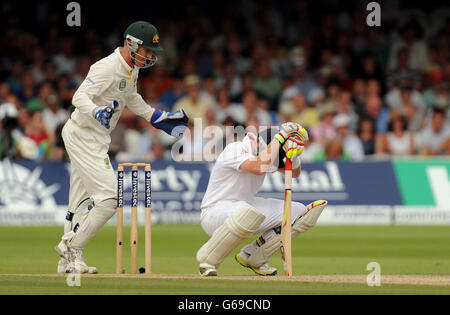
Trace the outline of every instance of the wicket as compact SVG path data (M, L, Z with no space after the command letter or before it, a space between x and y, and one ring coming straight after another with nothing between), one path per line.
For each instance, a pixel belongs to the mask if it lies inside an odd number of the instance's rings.
M151 274L151 165L148 163L122 163L118 165L118 187L117 210L117 223L116 246L116 273L119 274L124 273L123 264L123 215L124 199L123 195L124 191L123 187L124 175L124 168L131 167L131 173L132 193L131 202L131 229L130 236L131 258L131 274L137 274L137 260L138 238L138 220L137 216L138 198L138 171L139 167L144 167L145 171L145 274Z

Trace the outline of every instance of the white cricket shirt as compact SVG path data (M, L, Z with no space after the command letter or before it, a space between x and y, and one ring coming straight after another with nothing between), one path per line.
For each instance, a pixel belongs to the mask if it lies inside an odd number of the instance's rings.
M80 127L89 129L101 136L107 143L109 140L109 135L115 127L125 106L128 106L135 114L140 116L149 121L155 109L145 102L137 92L136 85L140 68L134 67L130 67L123 58L118 47L112 54L98 61L91 66L87 76L77 90L72 99L72 103L76 108L70 118ZM93 116L93 109L99 106L106 106L115 100L119 101L120 108L114 112L110 122L110 129L107 129L103 126Z
M242 141L235 142L227 145L223 151L219 156L212 170L207 189L203 198L201 206L202 210L215 204L219 201L227 200L242 201L246 201L254 197L264 182L265 175L258 175L238 169L242 163L251 158L255 158L256 154L252 152L252 148L249 139L249 133Z

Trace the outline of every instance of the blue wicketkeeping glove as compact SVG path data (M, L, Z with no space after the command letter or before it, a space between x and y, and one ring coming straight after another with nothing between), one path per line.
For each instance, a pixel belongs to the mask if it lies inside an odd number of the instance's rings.
M105 128L109 129L110 127L109 122L110 124L110 120L116 109L118 109L120 105L119 104L115 99L111 104L107 105L108 106L97 107L94 112L94 118L100 122Z
M177 138L181 137L187 127L188 120L188 116L186 114L183 109L178 110L172 113L165 112L159 109L156 109L151 118L151 123L155 128L160 129L164 131L168 134Z

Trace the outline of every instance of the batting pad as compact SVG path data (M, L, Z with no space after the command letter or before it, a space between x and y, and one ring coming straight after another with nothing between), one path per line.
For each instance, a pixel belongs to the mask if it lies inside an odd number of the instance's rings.
M267 241L259 247L251 254L247 260L247 262L250 266L258 268L264 264L269 262L277 251L280 249L281 243L281 238L278 233L276 236Z
M96 235L98 231L116 212L117 199L106 199L94 207L89 213L84 221L80 224L78 229L71 241L70 240L69 246L75 248L82 248L88 243L90 239Z
M223 224L217 229L209 240L198 251L196 256L198 263L206 263L214 266L217 268L230 253L241 243L252 235L264 220L266 217L253 207L249 206L245 206L228 217Z
M292 227L292 240L300 234L305 232L314 226L316 223L323 210L326 206L328 202L325 200L318 200L311 203L306 206L307 212L295 222Z
M80 204L75 210L71 221L66 220L64 227L64 233L68 233L77 223L81 224L86 218L90 211L88 207L92 204L92 201L88 198L83 201Z
M292 239L296 238L299 234L305 232L315 225L320 215L327 204L327 201L323 200L318 200L306 206L307 212L303 216L296 220L292 226L292 230L291 235ZM277 235L259 247L252 253L247 261L248 264L254 267L258 268L264 264L269 262L275 254L280 248L281 242L281 238L279 233Z

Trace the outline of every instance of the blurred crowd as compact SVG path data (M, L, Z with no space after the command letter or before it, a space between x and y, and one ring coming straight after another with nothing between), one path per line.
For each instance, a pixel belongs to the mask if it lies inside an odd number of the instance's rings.
M6 4L1 9L3 34L0 44L0 158L61 161L67 159L60 131L73 109L71 99L78 86L84 79L92 63L106 56L123 43L123 32L129 23L139 19L146 19L157 27L164 50L155 66L140 73L138 91L151 106L170 111L183 108L190 118L189 131L182 140L183 147L175 152L180 155L216 157L219 152L211 148L211 143L226 142L230 136L226 131L219 136L207 127L270 126L293 120L301 124L309 131L310 140L302 156L304 161L340 160L344 161L403 156L450 156L450 9L425 6L420 10L410 8L395 0L382 5L381 27L369 27L366 23L367 12L363 1L293 1L281 0L277 2L244 0L220 2L213 8L206 3L186 4L175 12L166 4L130 4L127 10L113 13L106 26L101 20L94 20L96 5L82 2L82 27L67 27L65 7L52 7L51 2L28 4ZM110 155L119 160L170 160L174 158L172 147L174 139L164 135L126 109L112 135ZM195 118L202 123L198 128ZM194 136L200 129L201 137Z

